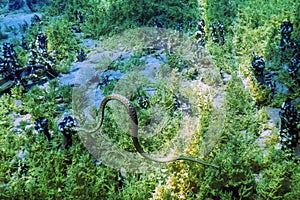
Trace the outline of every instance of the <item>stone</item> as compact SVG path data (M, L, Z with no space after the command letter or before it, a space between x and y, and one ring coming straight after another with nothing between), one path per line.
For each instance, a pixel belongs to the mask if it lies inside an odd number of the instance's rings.
M8 5L8 10L11 11L18 10L22 8L25 4L23 0L9 0Z
M276 82L276 88L275 89L276 93L288 94L289 92L289 88L288 88L285 86L280 82Z

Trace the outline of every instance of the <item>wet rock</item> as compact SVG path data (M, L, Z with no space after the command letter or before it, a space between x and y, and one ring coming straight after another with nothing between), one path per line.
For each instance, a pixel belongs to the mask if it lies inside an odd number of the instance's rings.
M61 106L57 106L59 107L56 107L56 111L61 112L65 111L65 108Z
M75 32L76 33L81 33L81 29L80 26L76 25L73 25L71 28L71 30Z
M87 55L84 51L85 50L81 49L77 51L77 62L83 62L85 59L86 61Z

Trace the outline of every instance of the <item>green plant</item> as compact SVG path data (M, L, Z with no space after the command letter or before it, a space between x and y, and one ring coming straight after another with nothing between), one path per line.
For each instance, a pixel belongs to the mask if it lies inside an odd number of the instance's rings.
M144 63L139 59L144 55L144 51L138 51L124 63L116 62L114 67L125 72L137 71L137 73L128 73L118 82L113 82L102 90L107 94L113 92L120 93L130 98L137 109L140 125L141 142L147 153L162 149L162 153L169 152L169 146L180 149L180 144L186 142L187 137L181 138L177 135L179 131L192 135L192 140L183 153L220 165L222 170L207 168L194 163L179 162L163 165L161 170L142 174L129 172L124 176L120 174L120 169L114 169L104 165L98 166L93 164L95 158L88 152L77 134L73 134L74 144L69 151L59 148L62 136L57 127L61 113L56 111L56 96L61 93L66 103L66 109L70 110L71 88L58 86L58 82L51 82L48 88L33 87L28 93L23 93L22 87L14 87L10 95L5 94L0 97L0 182L0 199L169 199L296 199L300 196L299 173L299 166L277 147L279 133L269 120L269 116L264 106L279 107L288 95L295 99L299 93L295 82L288 80L288 74L282 70L282 65L288 64L292 52L281 53L277 48L280 37L278 29L282 21L288 19L294 22L293 40L299 41L299 11L300 7L296 1L277 1L273 0L266 2L262 0L248 1L202 1L200 6L198 1L129 1L125 0L111 1L64 1L56 0L51 2L51 9L43 20L43 24L36 25L29 30L28 37L33 42L38 29L42 29L48 38L49 50L56 50L57 68L61 71L67 72L78 46L74 35L69 28L76 23L75 12L80 11L84 17L84 22L81 26L84 37L97 39L113 35L112 39L102 42L102 50L127 50L132 48L143 49L142 42L152 32L144 30L144 36L137 40L139 35L133 30L116 35L125 29L143 26L152 26L155 19L160 20L166 28L175 27L178 22L183 22L185 26L188 20L205 19L207 37L206 50L212 55L209 64L201 67L213 70L221 68L231 75L231 80L224 85L211 83L216 81L205 81L216 75L212 73L200 74L201 80L194 81L195 85L182 87L181 82L186 80L179 71L184 67L193 68L177 52L170 56L166 64L160 66L156 84L150 84L145 77L136 76ZM266 70L271 70L278 74L276 80L295 90L293 94L276 93L271 105L266 96L269 91L261 89L251 76L251 54L253 50L263 56L266 62ZM126 120L122 120L126 114L117 104L107 109L102 131L112 144L116 144L120 149L135 151L124 124L129 124ZM211 42L209 25L221 19L225 26L225 45L220 46ZM36 132L33 127L34 120L41 116L49 118L49 128L54 139L50 142L46 141L43 135ZM188 103L192 108L192 118L187 118L182 114L174 112L174 93L182 99L189 97ZM150 105L159 109L139 108L138 98L145 95L144 87L154 88L156 92L153 96L149 96ZM217 94L207 89L209 85L226 96L220 109L214 107ZM23 163L16 155L25 148L28 152L25 162L28 167L27 173L18 172ZM201 145L210 145L206 139L213 135L216 140L211 149L203 154ZM258 143L262 131L271 129L270 136L263 145ZM30 115L16 128L13 122L16 116ZM74 111L76 106L83 107L84 99L74 96ZM26 63L26 55L17 49L22 64ZM158 131L164 134L147 137L147 131ZM110 58L102 62L101 68L111 64ZM98 110L91 108L91 115L96 118ZM148 130L142 128L151 122L152 126Z
M48 42L48 49L50 52L52 51L56 61L56 69L60 72L64 73L68 72L69 67L74 59L75 59L76 51L77 50L79 49L76 38L70 28L71 26L69 22L64 18L62 17L63 18L53 19L53 20L45 29L45 35L47 36Z
M69 21L76 22L75 17L76 12L81 12L84 17L85 22L82 27L83 30L87 37L98 38L107 35L113 35L127 29L143 26L153 26L154 19L157 19L162 22L165 28L176 27L177 23L181 22L186 23L190 20L197 19L201 15L201 11L198 6L199 6L197 1L177 1L171 0L160 2L162 1L137 1L119 0L117 1L107 1L103 2L95 1L92 2L88 1L64 1L66 2L55 1L52 3L53 11L51 15L66 14ZM60 7L64 12L58 10Z

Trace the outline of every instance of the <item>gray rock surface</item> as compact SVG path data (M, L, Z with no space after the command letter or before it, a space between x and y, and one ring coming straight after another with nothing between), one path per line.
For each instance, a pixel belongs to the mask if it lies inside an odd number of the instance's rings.
M1 1L0 4L0 9L2 9L1 12L8 12L19 11L34 12L38 10L47 5L47 0L10 0L6 1Z
M18 12L16 13L4 14L0 15L0 22L1 26L0 27L0 31L2 34L7 36L7 38L3 38L3 42L0 43L1 44L0 48L2 49L2 44L5 40L5 42L10 42L14 39L16 39L20 40L22 37L22 35L21 26L26 23L29 25L31 24L31 18L35 15L40 16L38 17L42 18L42 14L40 13L34 12L36 13L28 12ZM1 42L1 37L0 40Z
M283 86L285 85L279 82L276 82L276 88L275 89L277 93L288 94L289 93L289 89L285 86Z

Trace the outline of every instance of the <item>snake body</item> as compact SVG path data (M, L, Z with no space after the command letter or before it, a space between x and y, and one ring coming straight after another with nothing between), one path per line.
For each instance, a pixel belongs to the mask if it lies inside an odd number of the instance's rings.
M91 130L87 130L82 128L78 128L77 130L86 132L87 133L93 133L99 130L103 124L105 107L109 101L116 100L123 104L127 111L131 119L132 133L131 137L134 145L139 154L140 154L145 158L152 161L159 162L163 163L176 161L179 160L186 160L199 163L200 164L217 168L219 168L219 166L202 161L195 159L191 157L180 155L182 156L172 157L157 158L149 156L143 149L139 142L138 137L138 121L137 114L134 107L127 98L121 95L117 94L111 94L104 98L101 103L99 112L101 113L101 119L100 121L95 128Z

